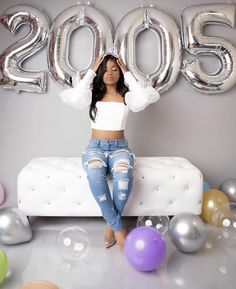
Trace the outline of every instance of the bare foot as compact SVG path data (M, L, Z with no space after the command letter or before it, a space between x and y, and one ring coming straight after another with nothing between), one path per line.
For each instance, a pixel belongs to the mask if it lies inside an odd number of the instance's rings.
M127 233L125 229L124 228L122 229L114 232L118 247L122 250L123 250L124 246L125 239L127 235Z

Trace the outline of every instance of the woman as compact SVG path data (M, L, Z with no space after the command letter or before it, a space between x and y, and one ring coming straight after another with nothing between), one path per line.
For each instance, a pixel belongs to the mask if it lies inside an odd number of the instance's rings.
M125 126L129 110L134 111L138 111L142 110L151 103L155 102L159 99L159 95L156 90L149 86L143 88L129 71L121 60L112 55L107 54L99 57L88 71L82 80L77 83L74 88L65 90L60 93L62 100L66 103L80 109L90 106L89 113L91 120L92 135L89 143L82 155L82 160L83 166L87 174L90 189L101 210L103 217L107 224L104 237L104 244L107 249L116 243L121 248L123 248L126 235L126 232L122 224L121 215L129 196L132 187L133 175L134 155L129 148L124 133ZM110 173L113 179L113 199L111 196L106 177Z

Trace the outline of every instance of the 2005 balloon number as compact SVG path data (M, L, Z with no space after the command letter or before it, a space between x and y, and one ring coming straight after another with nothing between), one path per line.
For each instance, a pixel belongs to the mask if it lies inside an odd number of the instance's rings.
M6 49L0 56L0 86L18 91L45 92L47 71L28 71L23 68L21 63L47 44L48 68L53 79L65 87L72 87L73 77L83 77L86 71L76 71L68 61L68 49L71 33L76 29L83 26L91 30L93 37L93 61L103 52L113 53L120 56L126 65L143 85L150 84L160 92L168 90L175 82L180 71L191 85L201 92L213 94L223 92L231 88L236 82L236 47L224 38L203 35L203 26L210 24L226 25L232 28L234 27L235 11L236 4L208 4L191 6L184 9L181 16L182 26L181 32L172 17L154 7L140 7L131 11L122 18L118 25L113 39L112 27L108 18L98 10L86 4L77 4L61 12L51 25L48 17L41 9L28 5L16 5L6 10L0 17L0 21L12 34L23 24L30 24L30 31L26 37L18 41ZM137 67L135 57L135 43L137 35L146 29L150 29L160 36L160 64L151 74L144 74ZM207 74L202 70L198 55L217 55L220 61L220 68L214 74ZM181 58L184 50L195 58L191 61Z

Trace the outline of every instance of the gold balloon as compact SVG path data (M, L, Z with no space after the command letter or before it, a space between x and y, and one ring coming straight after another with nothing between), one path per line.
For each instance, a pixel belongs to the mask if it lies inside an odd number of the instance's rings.
M217 211L222 205L226 205L225 207L226 209L222 217L223 218L227 215L228 215L230 209L227 205L228 203L229 205L229 200L227 196L222 192L216 189L209 189L203 193L202 213L201 216L207 223L214 225L221 225L221 218L217 218L217 220L214 220L214 215Z

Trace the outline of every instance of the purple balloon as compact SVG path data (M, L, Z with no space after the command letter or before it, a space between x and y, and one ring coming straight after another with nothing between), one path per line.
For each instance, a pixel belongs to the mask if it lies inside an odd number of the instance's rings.
M127 258L130 264L135 268L140 271L151 271L156 269L160 266L163 261L165 257L166 251L166 246L164 237L156 230L151 227L142 226L134 229L127 235L125 242L124 251Z

